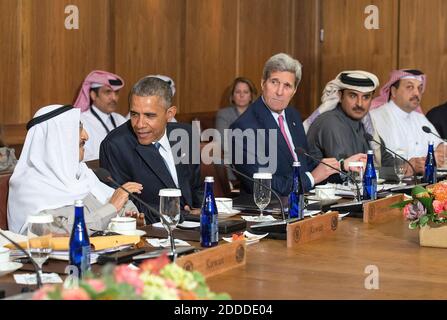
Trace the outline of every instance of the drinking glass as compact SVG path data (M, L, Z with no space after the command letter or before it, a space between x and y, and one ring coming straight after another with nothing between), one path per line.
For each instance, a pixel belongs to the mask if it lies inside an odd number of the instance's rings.
M394 158L394 170L399 180L399 185L403 184L402 183L402 179L404 178L406 169L406 161L396 156ZM396 153L402 157L405 158L406 155L404 151L402 150L397 150Z
M263 211L270 202L271 198L271 183L272 175L269 173L255 173L253 176L254 180L254 184L253 191L254 201L258 208L259 208L260 212L259 220L263 220Z
M364 170L364 166L363 162L349 162L348 165L348 169L353 181L350 180L352 179L348 179L348 185L355 196L355 201L361 201L359 192L357 191L362 190L362 183Z
M159 191L160 201L160 213L166 221L166 223L162 221L163 226L168 232L168 237L165 241L169 244L171 240L170 236L170 232L176 227L180 219L180 205L181 189L162 189Z
M28 251L30 255L34 260L39 268L38 272L42 278L42 266L49 257L52 251L52 236L51 225L53 221L53 216L48 214L38 214L36 215L32 215L28 217L28 229L27 233L28 239Z

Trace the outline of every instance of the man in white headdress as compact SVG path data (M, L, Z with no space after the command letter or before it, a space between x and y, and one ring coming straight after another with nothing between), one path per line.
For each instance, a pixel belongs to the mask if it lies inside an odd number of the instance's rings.
M90 137L85 146L85 161L95 160L99 158L99 148L102 141L109 132L126 122L126 119L120 114L116 112L118 107L119 93L124 85L124 81L120 76L106 71L98 70L94 70L85 78L82 85L76 100L74 106L80 108L82 112L81 117L83 123Z
M24 233L27 229L27 216L42 212L51 213L54 217L54 232L71 232L74 216L74 201L80 199L84 200L84 214L88 230L105 230L110 220L122 211L137 211L136 207L128 199L128 194L120 189L115 190L100 182L93 172L82 161L84 154L84 144L88 140L88 136L80 121L81 110L71 106L52 105L41 108L37 111L34 117L27 125L27 133L22 153L10 181L8 204L8 229L17 233ZM133 182L129 182L123 185L130 191L140 193L143 185Z
M303 124L308 128L307 135L310 153L317 158L334 157L341 161L354 154L365 153L370 149L374 150L376 167L393 167L394 162L393 156L377 144L369 141L366 136L368 134L383 143L375 130L368 113L375 90L379 84L378 78L372 73L356 70L358 71L344 71L338 74L336 78L327 84L323 93L321 106Z
M381 88L380 96L374 99L372 103L371 117L376 122L376 128L390 149L394 151L401 149L408 159L412 158L417 171L423 172L425 160L427 153L429 141L434 141L436 150L436 156L438 163L442 163L443 158L442 141L434 136L423 131L422 127L426 126L430 128L432 132L438 134L436 129L423 114L420 105L421 99L426 86L426 76L420 70L414 70L405 69L401 70L395 70L391 72L389 81Z

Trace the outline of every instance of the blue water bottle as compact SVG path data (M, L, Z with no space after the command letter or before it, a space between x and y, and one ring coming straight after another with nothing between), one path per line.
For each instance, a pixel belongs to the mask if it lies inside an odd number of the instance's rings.
M424 182L431 184L435 184L437 181L437 168L435 156L434 151L434 143L432 140L430 143L429 141L428 151L425 163L424 180Z
M367 161L365 170L363 178L363 199L366 200L376 200L377 198L377 179L376 172L374 167L373 154L373 150L368 150L367 155Z
M82 277L90 268L90 243L84 218L84 205L82 200L75 200L75 213L74 222L69 244L69 259L70 265L73 265L77 267L79 274L79 278L83 278Z
M288 208L289 218L293 218L304 219L304 192L301 179L300 172L300 162L293 162L293 181L292 190L288 198Z
M214 178L208 175L205 179L205 187L204 198L202 207L201 211L200 224L200 241L202 247L212 247L218 245L218 213L213 191Z

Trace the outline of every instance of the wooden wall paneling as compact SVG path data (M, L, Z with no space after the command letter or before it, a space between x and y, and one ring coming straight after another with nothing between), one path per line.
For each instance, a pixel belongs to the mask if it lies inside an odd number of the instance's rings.
M22 92L21 79L24 75L22 71L22 50L27 49L26 46L22 46L22 39L27 36L21 33L27 28L28 23L25 19L25 14L28 14L29 2L12 0L0 0L0 12L1 16L0 23L0 57L0 68L2 75L0 82L0 124L14 124L25 118L28 118L28 106L20 103L22 95L18 93ZM26 95L25 89L22 96Z
M182 112L201 112L217 110L221 104L225 90L235 77L236 56L237 0L215 0L211 1L193 0L186 0L185 50L183 63L185 68L184 80L182 84L183 92L181 99Z
M173 103L178 104L182 93L181 78L181 59L182 49L181 45L182 25L182 17L185 4L183 0L112 0L114 16L115 68L116 73L123 77L126 84L120 95L120 109L123 114L127 114L128 108L127 100L129 92L134 83L144 76L151 74L161 74L169 76L174 80L176 87L176 92Z
M292 1L258 0L240 0L240 20L239 67L239 75L245 76L251 79L256 86L259 92L261 91L261 82L263 67L268 58L277 53L284 52L293 55L292 49L293 35L293 22Z
M294 98L295 104L301 113L303 120L307 118L320 102L321 93L320 90L320 63L321 63L319 34L320 26L320 0L301 0L293 2L294 11L295 31L292 43L294 56L300 61L303 67L302 72L302 78Z
M401 3L400 19L399 56L399 69L403 68L418 69L422 70L427 76L427 86L421 102L424 111L427 112L433 107L442 104L447 100L447 1L441 0L406 0Z
M94 69L113 70L113 50L110 46L111 35L109 31L109 20L110 13L109 0L61 0L57 1L49 0L32 1L31 58L31 116L41 107L49 104L60 103L73 103L81 84L86 75ZM79 30L66 30L65 25L65 8L69 5L76 5L79 10Z
M381 85L387 81L390 70L397 68L398 4L398 0L322 0L322 23L324 30L324 40L321 47L322 52L320 95L327 82L331 80L340 72L344 70L354 70L358 69L368 71L377 75ZM367 15L363 12L368 5L376 5L379 10L379 29L367 30L364 25Z

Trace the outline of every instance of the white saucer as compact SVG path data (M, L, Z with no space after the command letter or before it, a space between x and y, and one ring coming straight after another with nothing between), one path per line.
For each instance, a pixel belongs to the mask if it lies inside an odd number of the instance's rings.
M118 231L108 230L108 231L117 233L122 235L133 236L141 236L146 235L146 232L142 230L140 230L136 229L138 230L122 231Z
M4 263L0 264L0 277L15 271L21 268L23 265L22 263L14 262L6 262L8 263Z
M244 231L244 239L245 239L247 244L256 243L254 242L259 242L259 240L267 236L268 234L268 233L257 235L251 233L247 231ZM224 241L231 242L233 241L232 237L224 237L222 238Z
M241 213L241 211L239 210L234 209L230 212L218 212L218 218L225 219Z
M330 202L337 201L343 198L340 196L334 196L333 198L321 199L318 197L314 195L310 195L306 197L308 198L306 199L312 200L326 202Z
M383 184L385 181L385 179L380 178L378 179L377 180L377 184Z
M181 229L194 229L198 227L200 227L200 222L190 221L184 221L183 223L176 225Z

